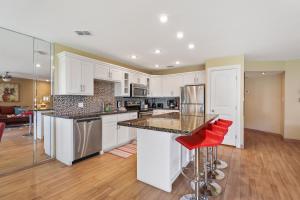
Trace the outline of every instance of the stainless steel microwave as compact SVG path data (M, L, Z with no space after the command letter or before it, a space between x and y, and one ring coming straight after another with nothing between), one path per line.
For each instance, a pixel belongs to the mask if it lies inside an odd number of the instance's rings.
M130 96L133 97L147 97L147 86L142 84L131 84L130 87Z

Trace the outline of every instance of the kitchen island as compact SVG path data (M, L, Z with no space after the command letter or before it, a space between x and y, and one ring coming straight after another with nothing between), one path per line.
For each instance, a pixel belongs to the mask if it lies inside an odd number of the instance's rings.
M190 114L176 113L172 113L157 115L147 118L142 118L120 122L118 122L118 126L125 126L135 128L137 129L137 179L143 182L158 188L167 192L171 192L173 183L180 174L182 166L186 166L189 162L191 160L187 149L181 147L181 145L175 141L177 136L192 134L204 128L218 117L217 115L204 115L203 113L195 114Z

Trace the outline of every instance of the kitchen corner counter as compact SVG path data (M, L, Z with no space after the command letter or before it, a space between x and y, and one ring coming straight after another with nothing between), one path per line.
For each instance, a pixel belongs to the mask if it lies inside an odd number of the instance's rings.
M75 119L88 118L97 117L105 115L121 114L124 113L139 112L136 110L131 110L127 111L120 111L102 112L87 113L73 114L65 114L57 112L52 112L44 113L42 114L48 116L53 117L69 119Z
M173 112L174 113L169 113L165 114L157 115L147 118L142 118L120 122L118 122L118 125L143 129L165 132L180 134L190 134L204 127L209 123L218 117L218 115L213 115L209 114L205 115L204 114L192 115Z

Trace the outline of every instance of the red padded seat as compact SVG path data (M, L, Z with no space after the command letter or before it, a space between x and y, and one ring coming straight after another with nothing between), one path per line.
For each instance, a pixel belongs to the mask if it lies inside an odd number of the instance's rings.
M229 128L233 123L233 121L222 119L220 119L216 121L215 124L221 126Z
M223 136L218 135L213 132L209 130L206 129L199 132L199 133L187 136L180 136L176 138L177 143L178 142L187 148L187 149L192 150L198 148L204 147L208 147L217 146L221 144L224 138Z
M208 127L208 129L216 134L224 137L228 132L228 128L214 124L210 124Z

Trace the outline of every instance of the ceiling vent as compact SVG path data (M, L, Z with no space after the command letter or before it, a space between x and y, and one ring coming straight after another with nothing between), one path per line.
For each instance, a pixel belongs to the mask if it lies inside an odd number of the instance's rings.
M77 35L82 36L89 36L92 34L88 31L74 31Z
M173 68L175 66L169 65L171 66L167 66L167 68Z

